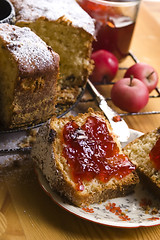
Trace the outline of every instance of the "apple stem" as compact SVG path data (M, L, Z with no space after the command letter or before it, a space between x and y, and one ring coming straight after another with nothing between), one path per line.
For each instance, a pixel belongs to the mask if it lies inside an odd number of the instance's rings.
M150 77L154 72L153 70L147 77L148 80Z
M129 86L132 86L132 81L134 76L132 75L130 75L130 82Z

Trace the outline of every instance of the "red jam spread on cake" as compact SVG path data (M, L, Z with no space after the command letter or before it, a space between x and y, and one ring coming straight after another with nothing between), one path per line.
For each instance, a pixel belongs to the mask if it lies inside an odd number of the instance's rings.
M64 126L63 133L63 138L64 144L63 153L70 167L73 180L77 183L78 189L82 191L84 188L82 183L85 179L85 181L89 181L95 178L103 182L107 182L113 177L120 179L128 175L131 171L135 170L135 166L131 163L126 155L119 153L119 149L117 145L114 141L110 133L104 120L95 116L90 116L80 128L75 121L71 121Z
M149 154L151 160L154 164L156 169L159 170L160 170L160 138L159 138L156 143L152 149Z

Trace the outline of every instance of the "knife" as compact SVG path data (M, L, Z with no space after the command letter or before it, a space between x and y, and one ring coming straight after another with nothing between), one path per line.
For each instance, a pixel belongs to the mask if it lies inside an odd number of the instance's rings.
M0 149L0 156L8 155L19 154L29 154L31 150L31 147L23 147L25 148L19 147L15 147L17 148L5 149Z
M102 96L91 82L88 78L87 82L91 89L94 94L95 94L97 102L98 102L99 106L99 107L103 112L107 118L110 123L114 133L117 135L121 143L122 142L127 142L128 139L130 135L130 130L128 126L124 120L119 116L119 114L112 110L108 105L103 95ZM119 117L120 117L120 120L118 121L115 120Z

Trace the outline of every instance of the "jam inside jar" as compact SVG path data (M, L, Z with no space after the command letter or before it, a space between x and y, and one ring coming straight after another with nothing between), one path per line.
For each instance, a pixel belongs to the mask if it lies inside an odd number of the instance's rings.
M151 160L154 164L154 165L157 170L160 170L160 138L159 138L156 143L154 147L152 149L149 154Z
M106 1L104 0L76 0L79 4L91 17L95 19L96 37L96 41L93 42L93 52L102 49L109 51L115 55L120 62L124 60L128 55L131 42L136 22L137 15L139 7L139 2L141 1L135 0L121 0L123 1L115 0L111 1L111 0Z
M117 145L114 141L110 133L104 120L95 116L91 116L86 119L85 125L84 123L80 128L75 121L68 122L64 127L63 132L63 141L64 145L63 150L63 154L66 159L70 167L71 172L71 176L74 182L77 183L77 190L83 190L84 188L82 182L85 181L89 181L95 178L103 182L107 182L113 177L120 179L124 177L134 170L135 166L131 163L126 155L119 153L119 149Z

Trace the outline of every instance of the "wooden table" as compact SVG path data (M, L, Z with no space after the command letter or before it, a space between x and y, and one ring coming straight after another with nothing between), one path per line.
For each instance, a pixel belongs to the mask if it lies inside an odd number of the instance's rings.
M156 240L160 239L160 226L136 228L132 229L125 229L109 227L90 222L79 218L64 210L55 204L43 191L40 187L33 169L32 163L27 154L26 157L22 156L19 156L19 160L5 168L1 166L0 177L0 239L3 240L42 240L69 240L110 239L143 240L145 239ZM160 23L158 18L159 14L157 10L160 6L160 2L152 3L152 4L145 2L141 6L137 23L131 47L132 51L140 61L149 63L155 67L160 77ZM150 115L130 116L125 117L129 127L144 132L146 132L160 126L160 114L148 114ZM86 91L86 93L76 109L83 112L90 106L97 108L94 101L85 102L82 102L91 96ZM150 98L149 102L143 111L160 111L160 102L159 98ZM100 86L99 89L104 96L109 97L109 87ZM128 66L134 62L130 58L120 65ZM120 70L117 79L123 74ZM115 108L110 101L108 101L111 106ZM12 163L12 156L10 156L10 160ZM157 95L154 91L153 95ZM156 14L154 17L154 10Z

